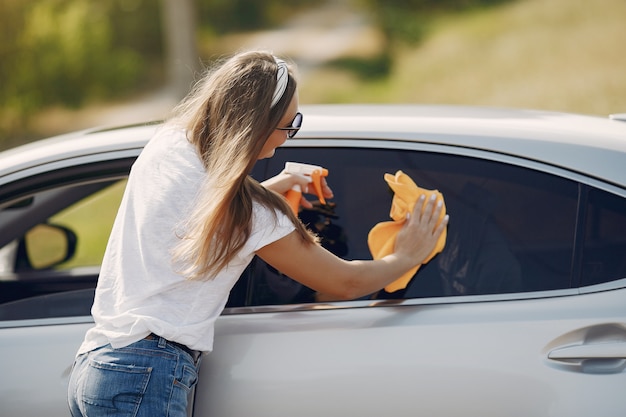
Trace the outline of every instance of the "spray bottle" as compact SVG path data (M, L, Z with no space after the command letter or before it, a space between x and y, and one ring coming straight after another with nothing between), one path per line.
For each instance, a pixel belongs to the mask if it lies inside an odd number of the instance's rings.
M295 175L298 175L306 178L310 184L312 183L315 193L322 204L327 204L323 195L321 177L325 177L328 176L328 170L319 166L294 162L285 162L285 172ZM299 184L296 184L287 192L285 196L288 201L290 206L295 214L297 215L302 195L302 190Z

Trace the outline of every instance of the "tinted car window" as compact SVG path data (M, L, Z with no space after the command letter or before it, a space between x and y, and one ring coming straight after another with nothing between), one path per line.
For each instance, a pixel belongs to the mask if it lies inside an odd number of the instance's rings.
M570 288L573 284L572 266L574 249L578 199L578 184L570 180L529 169L493 161L455 155L378 149L353 149L281 148L270 161L266 176L274 175L282 169L285 161L295 161L321 165L330 170L329 180L335 195L333 206L301 211L301 218L321 235L323 244L338 255L350 259L371 257L367 243L368 233L376 223L388 220L392 194L383 178L384 174L403 170L422 188L437 189L443 193L451 218L445 250L419 271L406 289L393 294L380 293L372 296L382 298L405 298L526 292ZM257 267L261 277L257 296L250 297L252 303L271 303L272 293L268 286L288 287L281 278L273 277L271 269ZM312 292L304 296L293 287L274 299L278 304L293 295L293 302L316 299Z
M584 246L581 265L582 278L581 285L586 286L619 279L626 278L626 199L597 189L589 190L584 231Z

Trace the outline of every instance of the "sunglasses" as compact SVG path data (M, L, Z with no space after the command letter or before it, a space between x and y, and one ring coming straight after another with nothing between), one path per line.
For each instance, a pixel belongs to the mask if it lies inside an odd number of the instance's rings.
M287 131L287 134L288 138L293 138L301 127L302 123L303 117L302 113L298 112L295 116L291 123L291 126L287 127L278 127L275 129L280 130Z

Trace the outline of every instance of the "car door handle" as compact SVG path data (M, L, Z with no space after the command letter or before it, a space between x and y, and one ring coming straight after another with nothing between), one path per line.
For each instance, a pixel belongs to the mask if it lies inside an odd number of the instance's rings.
M602 359L626 359L626 342L608 342L606 343L599 343L565 347L556 349L549 352L548 358L555 360L567 360Z

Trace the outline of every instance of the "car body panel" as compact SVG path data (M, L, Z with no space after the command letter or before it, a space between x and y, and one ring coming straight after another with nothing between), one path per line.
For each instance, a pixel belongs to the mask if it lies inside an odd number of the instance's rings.
M9 150L0 153L0 178L3 178L3 183L10 182L3 177L25 169L37 171L37 167L49 164L56 164L63 166L63 161L70 161L75 158L83 158L87 161L107 159L102 156L112 152L116 153L130 150L136 156L158 128L158 124L132 126L127 129L92 129L34 142Z
M53 416L69 416L69 409L67 403L67 389L71 368L75 354L87 330L94 324L90 316L79 319L84 324L72 324L75 320L59 320L51 319L24 321L18 326L11 327L9 322L6 326L0 327L0 348L2 352L0 364L4 377L0 378L0 402L3 416L14 416L33 417L42 415Z
M316 416L325 414L375 416L391 412L399 416L427 415L508 416L551 415L586 416L593 412L610 415L621 410L604 409L601 404L613 404L626 382L625 359L608 359L603 363L567 363L548 359L548 353L560 347L603 342L603 338L626 342L626 325L613 323L614 317L626 314L623 302L626 290L622 289L605 298L605 294L589 294L582 300L570 297L484 303L441 301L435 305L404 305L344 310L311 310L306 312L224 316L217 326L215 351L204 359L196 395L196 411L199 415ZM573 395L572 388L582 396L587 392L594 392L573 406L557 399ZM599 378L610 380L611 389L601 392L595 390ZM512 327L525 330L516 334L507 331Z
M508 301L479 302L480 297L468 297L465 301L440 299L436 304L419 302L381 303L373 309L363 302L348 302L325 306L300 306L296 309L252 314L232 309L217 321L215 351L203 357L199 383L195 396L195 416L317 416L321 413L348 415L358 411L361 416L377 416L392 409L397 416L427 415L510 416L544 415L546 408L554 415L587 416L594 411L609 416L620 411L603 408L597 404L612 404L621 396L626 379L624 357L562 361L549 359L549 354L563 348L582 345L601 346L610 341L626 346L626 322L616 323L613 318L626 315L626 281L618 291L588 293L583 299L567 296ZM51 319L21 323L20 327L0 328L1 364L5 374L13 377L1 379L0 397L5 415L65 415L66 405L64 401L73 356L91 322L88 317L66 320L63 325ZM573 407L557 398L572 396L573 389L583 398ZM611 390L596 391L599 377L610 380ZM513 326L525 330L514 335L506 331ZM25 402L32 414L23 414Z

